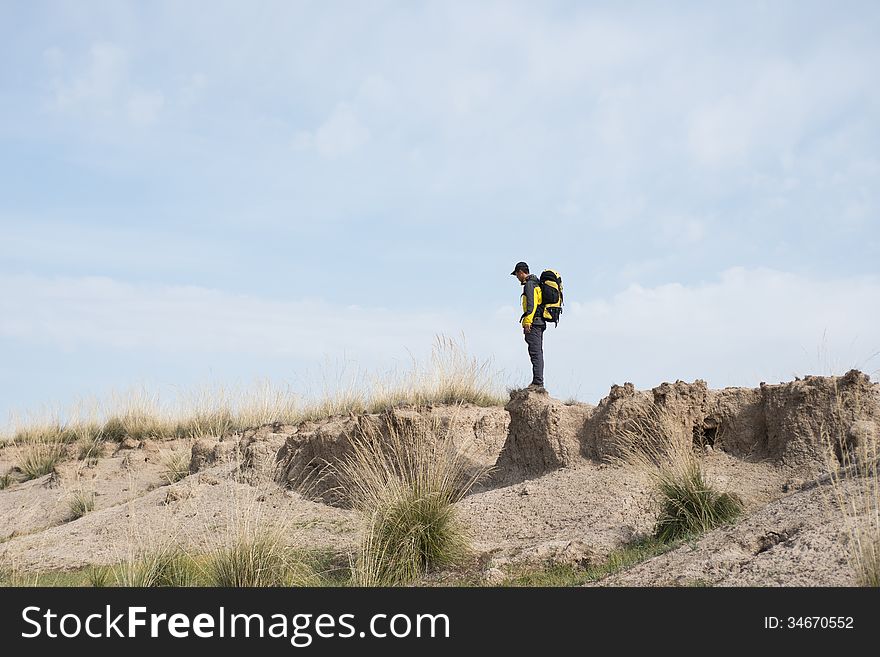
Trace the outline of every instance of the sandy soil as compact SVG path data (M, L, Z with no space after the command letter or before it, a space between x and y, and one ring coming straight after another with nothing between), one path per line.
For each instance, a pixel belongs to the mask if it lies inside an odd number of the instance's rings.
M73 463L60 467L61 476L51 475L17 485L0 495L4 531L22 533L0 545L0 557L22 569L66 569L118 561L140 550L169 540L201 550L211 546L210 536L221 536L245 523L263 522L282 531L288 544L316 549L344 551L356 545L359 529L358 516L352 511L311 501L266 479L254 485L237 480L235 464L226 463L200 471L172 485L162 485L161 467L141 459L142 450L122 450L77 478ZM475 492L459 504L462 519L470 528L475 550L486 555L487 568L522 562L538 564L548 560L583 564L598 560L635 537L650 532L654 520L649 480L633 469L584 461L576 467L563 469L517 484ZM706 457L707 473L717 485L738 492L752 509L780 496L787 474L769 464L748 464L718 451ZM75 521L65 522L71 481L83 486L91 482L99 492L95 511ZM121 465L134 459L140 464L135 468Z
M352 512L312 502L269 481L253 484L236 481L232 465L221 465L192 475L172 485L161 486L143 494L93 512L79 519L11 539L0 545L0 559L23 571L38 569L70 569L92 564L109 564L136 556L143 551L174 544L200 551L209 549L227 536L253 532L258 527L280 531L285 543L293 546L344 551L350 549L356 542L357 517ZM47 476L31 483L34 490L43 489Z
M610 551L652 531L655 506L650 483L646 476L631 468L595 463L585 460L575 467L563 469L520 483L474 494L460 503L462 515L470 523L475 547L491 556L490 567L516 562L540 562L548 559L582 565L602 560ZM741 496L748 510L754 510L783 495L783 486L790 478L788 472L769 463L746 463L721 452L706 455L704 462L708 479L721 489L735 492Z
M710 585L720 586L856 586L855 574L847 560L848 534L846 520L838 513L834 513L829 501L830 491L819 486L807 490L795 492L758 509L732 527L714 530L695 542L650 559L623 572L602 580L599 585L650 586ZM859 484L850 482L849 487Z
M714 393L697 384L666 384L647 394L618 386L598 407L566 405L546 397L512 396L509 427L503 409L471 409L453 416L436 408L429 412L461 427L460 438L478 441L484 462L497 461L496 473L457 506L486 572L512 565L542 565L552 561L583 566L601 563L608 553L652 532L657 506L648 477L631 467L613 464L601 455L614 452L613 429L625 420L627 409L661 397L680 410L686 429L712 427L710 420L732 424L726 441L706 449L701 458L707 477L717 488L739 494L747 510L742 520L601 581L599 585L850 585L856 580L847 560L847 528L843 515L835 512L824 487L812 485L810 425L800 419L811 410L796 406L805 385L826 395L826 381L795 382L783 410L793 432L789 441L755 401L760 394L772 400L781 394L779 390ZM230 535L253 532L258 525L278 530L290 546L346 553L356 548L361 525L356 512L301 495L291 485L291 473L302 470L297 454L340 454L346 451L345 421L335 420L318 427L267 427L194 444L180 441L113 444L94 465L75 460L74 452L54 473L0 490L0 565L25 571L64 569L117 562L170 542L205 551ZM192 453L192 474L169 486L163 475L168 455L176 449ZM80 490L95 492L95 509L80 519L70 520L70 500ZM0 446L0 475L9 471L19 459L19 447ZM406 413L396 412L398 422L413 420ZM853 385L870 385L855 376Z

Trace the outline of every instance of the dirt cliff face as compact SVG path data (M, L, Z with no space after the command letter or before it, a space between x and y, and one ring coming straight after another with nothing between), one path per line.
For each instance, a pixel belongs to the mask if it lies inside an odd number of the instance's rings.
M777 385L762 387L767 442L766 449L768 456L776 458L788 465L824 467L822 440L824 436L832 441L839 459L844 449L852 444L853 425L860 422L867 426L875 424L880 417L877 388L864 373L853 370L841 377L825 377L809 376L804 379Z
M508 404L504 407L511 419L506 440L498 458L493 476L493 484L502 485L537 476L545 472L568 466L581 458L582 446L586 443L585 431L588 419L595 409L591 406L579 404L567 405L546 395L525 390L512 391Z
M456 406L441 406L424 409L398 408L379 414L371 414L304 423L288 436L278 453L276 480L283 485L299 491L311 499L335 505L343 505L345 501L333 468L352 452L352 439L358 435L364 424L370 424L380 435L387 435L390 427L400 432L405 432L419 422L429 426L437 437L448 437L457 448L465 452L475 468L486 468L494 465L507 435L509 415L500 407Z
M518 481L571 465L577 457L606 462L618 456L618 437L631 421L642 416L652 405L662 409L678 429L670 434L678 439L692 440L695 446L722 450L733 456L750 461L766 460L814 474L827 468L825 445L835 446L838 460L844 450L864 441L876 439L880 408L879 388L863 373L854 370L841 377L811 377L775 385L762 385L758 388L728 388L710 391L704 381L664 383L648 391L636 390L632 384L615 385L597 407L582 405L567 406L545 395L527 391L513 391L506 409L511 415L509 434L499 457L494 478L500 484Z
M351 452L351 441L363 423L370 423L381 433L387 433L389 425L404 431L418 422L433 423L441 434L448 434L458 448L467 449L476 466L495 466L489 484L493 486L507 485L573 465L584 459L607 463L619 456L618 437L629 424L652 407L662 408L676 427L671 435L705 449L715 449L747 461L768 461L813 475L827 468L823 436L830 437L840 458L842 450L863 441L876 439L880 410L878 387L863 373L852 371L841 377L812 376L785 383L749 388L709 389L705 381L664 383L650 390L638 390L630 383L614 386L598 406L564 403L545 394L524 390L513 390L505 409L470 406L396 409L379 414L333 418L275 430L269 434L248 436L242 449L259 452L259 462L271 461L271 453L278 445L276 481L319 501L340 505L342 498L332 469ZM199 459L210 463L223 457L200 449Z

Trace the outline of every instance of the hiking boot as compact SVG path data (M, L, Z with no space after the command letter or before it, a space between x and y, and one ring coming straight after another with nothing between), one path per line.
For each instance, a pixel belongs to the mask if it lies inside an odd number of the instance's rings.
M535 384L534 383L527 386L526 390L537 393L542 394L548 394L546 390L543 385Z

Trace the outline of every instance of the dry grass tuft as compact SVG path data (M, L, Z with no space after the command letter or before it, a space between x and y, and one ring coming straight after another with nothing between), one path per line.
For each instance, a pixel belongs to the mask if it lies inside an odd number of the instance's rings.
M830 493L826 498L830 511L843 516L848 536L848 560L855 573L859 586L880 587L880 478L880 453L877 423L862 423L861 430L853 431L853 426L847 435L835 435L826 429L821 432L822 443L825 448L828 475L819 480L825 482L822 489ZM843 403L838 395L838 420L844 417ZM835 426L845 426L844 422L836 421ZM858 409L858 400L854 403Z
M435 339L429 361L423 366L413 358L411 369L396 382L390 385L379 380L374 383L372 396L365 402L368 412L377 412L403 404L418 406L441 404L469 403L481 406L503 405L506 400L495 382L496 377L491 368L491 360L482 361L468 354L463 336L460 341L439 334Z
M180 448L170 450L165 454L162 462L163 466L162 477L169 484L175 483L190 475L190 470L191 450Z
M411 582L431 569L451 565L463 558L468 552L467 535L456 514L454 504L463 498L487 470L474 468L466 453L456 448L448 432L444 433L425 422L401 430L391 426L387 435L382 435L373 423L363 422L358 436L354 437L352 454L337 468L342 488L356 510L362 514L365 523L364 538L352 565L353 582L359 585L397 585Z
M141 552L137 558L126 560L112 568L111 572L117 586L130 587L180 587L193 586L198 583L199 571L194 559L180 548L170 544L148 551Z
M289 549L284 544L279 533L264 529L251 536L239 535L230 543L219 546L208 556L205 570L208 584L212 586L233 587L277 587L310 585L314 583L315 577L296 552Z
M670 542L701 533L736 519L743 511L742 501L734 494L716 491L706 480L699 459L694 452L692 434L689 428L676 421L664 408L652 404L631 420L618 435L619 461L635 467L649 475L654 483L659 498L660 506L655 527L655 537L664 542Z
M79 518L94 510L95 502L95 493L91 491L78 490L74 492L69 504L70 515L68 519L74 520Z
M216 437L272 423L297 424L309 420L321 420L333 416L379 412L401 405L418 406L440 404L469 403L482 406L503 405L507 399L497 384L490 360L481 360L468 354L463 337L457 340L438 334L426 364L413 360L411 368L403 372L392 372L370 378L361 375L347 376L341 371L331 385L325 385L322 396L304 404L287 386L259 380L251 388L204 386L194 391L176 391L164 405L158 393L141 386L112 394L107 402L77 403L63 422L61 411L48 411L14 423L15 429L5 440L20 445L76 442L82 446L79 450L82 460L93 459L98 450L95 446L106 441Z
M34 479L53 472L56 466L65 459L67 451L65 443L57 439L46 438L36 440L25 445L20 452L18 466L28 479Z

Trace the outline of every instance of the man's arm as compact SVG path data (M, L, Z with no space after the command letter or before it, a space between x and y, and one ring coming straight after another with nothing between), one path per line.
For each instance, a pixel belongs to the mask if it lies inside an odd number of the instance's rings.
M524 291L526 302L526 306L524 314L522 318L522 324L524 328L530 327L532 323L537 307L536 298L536 282L532 279L527 279L524 285Z

